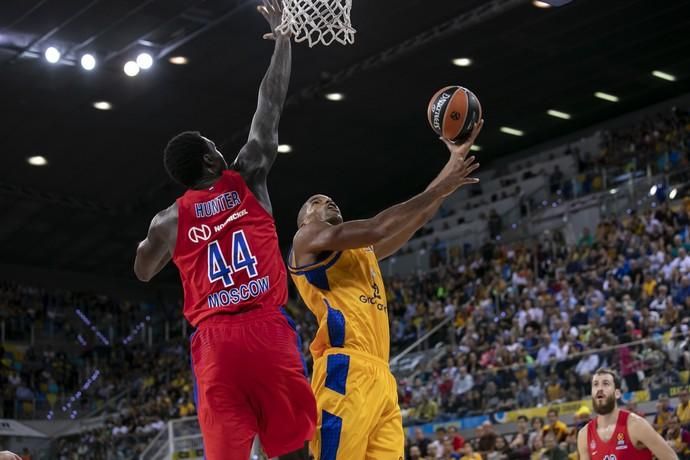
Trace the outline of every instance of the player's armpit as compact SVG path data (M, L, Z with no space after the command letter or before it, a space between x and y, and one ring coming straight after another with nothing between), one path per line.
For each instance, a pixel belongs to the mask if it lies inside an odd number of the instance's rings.
M635 414L631 414L628 420L628 430L631 440L635 445L642 444L651 451L654 456L659 460L678 460L678 456L676 453L653 427L643 418Z
M578 433L577 444L577 448L578 456L579 460L590 460L589 453L587 447L587 426L581 429Z

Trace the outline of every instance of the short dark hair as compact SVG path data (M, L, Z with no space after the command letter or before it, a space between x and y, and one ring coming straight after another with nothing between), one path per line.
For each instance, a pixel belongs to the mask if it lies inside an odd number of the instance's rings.
M198 131L185 131L172 138L168 143L164 151L164 165L166 170L172 179L186 187L192 187L200 180L203 174L203 157L209 150L207 143Z
M614 370L610 368L598 368L594 374L595 375L609 375L613 378L614 384L614 388L617 389L621 389L621 380L617 372Z
M553 407L548 409L547 415L549 415L553 413L557 416L559 415L559 409L555 407Z
M518 421L523 420L521 421L529 422L529 420L527 416L523 415L519 415L517 419Z

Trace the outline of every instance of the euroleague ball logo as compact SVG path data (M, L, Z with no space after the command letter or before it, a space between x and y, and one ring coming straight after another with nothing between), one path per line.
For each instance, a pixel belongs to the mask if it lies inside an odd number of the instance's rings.
M454 111L453 111L450 116L451 119L455 121L458 121L460 118L460 114L458 112Z
M441 110L452 96L449 94L444 92L439 98L439 100L434 104L433 111L433 124L434 128L438 130L441 129L440 122Z

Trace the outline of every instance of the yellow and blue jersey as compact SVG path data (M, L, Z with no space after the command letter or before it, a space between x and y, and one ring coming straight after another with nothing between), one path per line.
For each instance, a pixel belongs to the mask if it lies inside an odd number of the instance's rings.
M372 247L341 251L332 253L317 263L301 267L289 266L292 278L302 298L317 319L319 327L315 338L310 347L314 360L321 357L326 350L333 347L342 348L364 352L387 362L389 358L390 340L387 301L382 277L376 256Z
M402 458L404 446L401 415L397 400L397 386L388 366L390 343L387 301L381 273L373 248L367 247L330 253L315 263L305 266L295 266L292 255L288 263L292 278L302 298L317 319L318 330L310 348L314 361L312 384L319 410L316 435L310 444L315 460L348 460L357 459L398 460Z

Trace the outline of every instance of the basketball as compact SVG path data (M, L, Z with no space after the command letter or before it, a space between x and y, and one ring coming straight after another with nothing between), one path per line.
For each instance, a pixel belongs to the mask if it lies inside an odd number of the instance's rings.
M435 133L444 138L453 142L462 141L468 137L476 123L482 119L482 109L478 98L469 90L460 86L449 86L440 90L433 96L428 105L428 120Z

